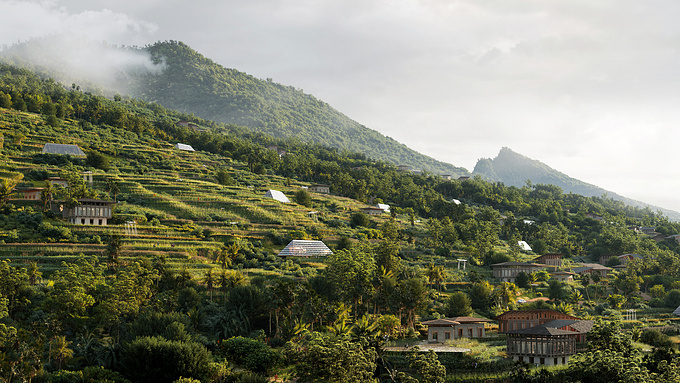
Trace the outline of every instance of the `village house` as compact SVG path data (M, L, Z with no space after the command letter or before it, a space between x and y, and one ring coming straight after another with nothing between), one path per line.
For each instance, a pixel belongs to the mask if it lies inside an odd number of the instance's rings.
M537 271L547 269L546 265L531 263L527 263L511 261L512 262L505 262L491 265L493 272L493 276L505 282L514 282L517 275L521 272L528 274Z
M191 152L195 151L192 146L187 144L178 143L173 146L176 148L176 149L184 151L191 151Z
M311 192L326 194L330 194L330 186L326 184L315 184L308 187Z
M533 260L534 263L543 264L550 266L561 267L562 265L562 260L563 254L559 253L552 253L548 254L544 254L538 257Z
M290 203L290 201L282 192L277 190L269 189L264 195L265 198L271 198L280 202L285 203Z
M62 211L63 218L67 219L69 223L76 225L89 225L106 226L109 220L112 216L112 206L115 202L93 199L78 199L79 205L68 207L62 204L59 209Z
M576 343L585 341L586 334L591 330L593 325L593 321L584 321L576 319L558 319L532 327L508 331L506 337L507 355L515 360L537 365L562 365L567 364L570 356L576 353Z
M78 157L85 157L86 155L77 145L67 144L46 143L43 148L42 153L47 154L68 155Z
M638 254L634 254L630 253L631 254L625 254L616 256L611 254L607 255L602 255L599 259L599 263L603 265L606 265L612 257L616 257L620 260L620 265L625 265L630 261L634 259L640 259L644 258L642 256Z
M443 342L454 339L463 338L481 338L485 337L485 323L492 321L484 318L462 317L454 317L432 320L421 323L428 326L428 341L432 343L437 342Z
M376 206L373 206L369 207L361 208L360 210L365 213L372 216L375 216L383 214L385 211L382 209Z
M23 199L28 200L40 200L41 193L44 188L36 187L34 188L29 188L21 190L20 191L23 195Z
M314 240L293 240L277 255L281 257L286 257L290 256L295 257L316 257L329 255L334 253L323 243L325 242Z
M603 217L597 214L591 213L587 213L586 212L585 217L593 219L597 221L603 221L604 219Z
M286 150L283 149L278 147L277 145L270 145L266 147L269 150L276 152L279 157L280 158L281 158L287 154Z
M550 273L552 278L557 280L561 282L571 282L574 280L573 278L576 274L572 272L562 271L555 271L557 272L552 272Z
M575 267L572 271L577 274L582 275L586 273L591 275L598 274L603 278L607 277L608 273L612 271L612 268L607 267L600 264L594 263L582 263L582 267Z
M62 178L57 176L52 176L54 177L49 177L47 181L53 185L53 186L57 186L68 187L68 181Z
M579 318L550 309L535 309L531 310L514 310L508 311L492 319L497 320L499 327L499 333L504 333L515 330L531 328L540 325L556 320L580 320Z

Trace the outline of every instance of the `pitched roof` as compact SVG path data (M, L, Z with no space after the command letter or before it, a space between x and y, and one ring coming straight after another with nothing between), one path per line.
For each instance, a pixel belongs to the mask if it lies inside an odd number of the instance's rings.
M187 144L177 143L175 146L176 149L187 151L195 151L192 146Z
M593 327L594 323L592 320L581 320L569 326L576 330L582 333L586 333L590 331Z
M529 328L516 330L507 331L507 333L512 334L535 335L553 336L560 335L573 335L576 333L572 331L563 330L555 328L542 326L537 326Z
M506 318L504 317L510 316L517 313L551 313L557 316L565 316L571 319L580 320L579 318L554 310L550 309L533 309L529 310L510 310L492 319L497 320L501 320Z
M452 327L456 325L460 324L460 322L449 319L436 319L434 320L433 320L422 322L423 325L426 325L430 327Z
M333 253L322 241L308 240L292 240L277 256L295 256L302 257L325 256Z
M494 264L492 264L491 267L500 267L515 266L536 267L545 268L546 266L547 265L532 263L518 262L514 261L511 261L507 262L500 263Z
M461 316L457 317L447 318L447 319L455 321L462 323L474 323L487 322L491 322L492 320L484 318L480 318L463 316Z
M81 156L85 156L85 153L76 145L66 144L46 143L43 148L42 153L65 155Z
M280 202L286 203L290 203L290 201L281 191L269 189L264 195L265 196L263 197L272 198Z

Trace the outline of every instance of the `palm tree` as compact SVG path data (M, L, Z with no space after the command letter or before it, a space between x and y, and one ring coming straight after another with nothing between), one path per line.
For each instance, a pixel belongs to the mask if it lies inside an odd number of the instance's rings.
M210 268L204 273L203 283L205 283L210 293L210 299L212 303L212 295L215 282L216 282L214 277L213 270L214 269Z
M65 359L73 357L74 351L69 348L70 342L66 340L65 336L56 336L50 344L50 348L49 355L50 359L55 358L58 362L58 369L61 370L63 362Z
M11 178L8 179L4 177L0 183L0 204L5 205L8 201L12 194L16 186L23 177L23 174L19 177Z
M505 307L507 307L509 303L515 302L517 298L517 294L519 293L519 289L514 283L508 282L502 282L498 287L496 293Z
M435 285L440 293L441 291L441 283L445 280L446 274L444 267L440 265L436 266L431 262L428 266L426 274L428 279L430 283Z
M34 261L30 261L28 270L29 282L34 287L37 281L38 280L42 278L42 272L39 271L37 264L38 263Z
M56 195L56 190L54 186L51 182L47 181L45 181L45 185L43 189L40 194L40 198L42 203L43 203L43 211L47 211L49 202L53 200L55 193Z

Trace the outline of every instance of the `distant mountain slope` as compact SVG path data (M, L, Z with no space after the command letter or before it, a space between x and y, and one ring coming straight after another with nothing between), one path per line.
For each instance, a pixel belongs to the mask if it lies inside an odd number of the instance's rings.
M680 213L624 197L620 195L597 186L573 178L552 168L538 160L534 160L513 151L507 147L503 147L495 159L483 158L478 161L473 171L473 175L479 175L484 179L488 181L501 182L508 186L523 187L528 179L534 184L553 184L563 189L566 194L570 192L590 197L594 196L598 197L606 194L607 196L633 206L642 207L649 206L653 211L660 210L671 219L680 221Z
M234 69L224 68L180 42L160 42L145 48L157 63L165 63L166 69L157 74L149 73L133 76L133 87L132 96L156 102L166 107L216 121L246 126L276 137L296 137L304 141L311 141L333 147L363 153L371 158L442 174L467 175L469 171L421 154L394 140L355 122L326 103L293 87L275 83L270 80L264 81Z

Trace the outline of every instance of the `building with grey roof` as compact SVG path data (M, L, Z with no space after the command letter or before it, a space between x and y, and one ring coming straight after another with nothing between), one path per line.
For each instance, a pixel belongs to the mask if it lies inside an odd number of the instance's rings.
M42 153L47 154L69 155L74 156L87 156L77 145L67 144L46 143L43 148Z
M292 256L295 257L316 257L329 255L334 253L321 241L311 240L292 240L277 256L284 257Z

